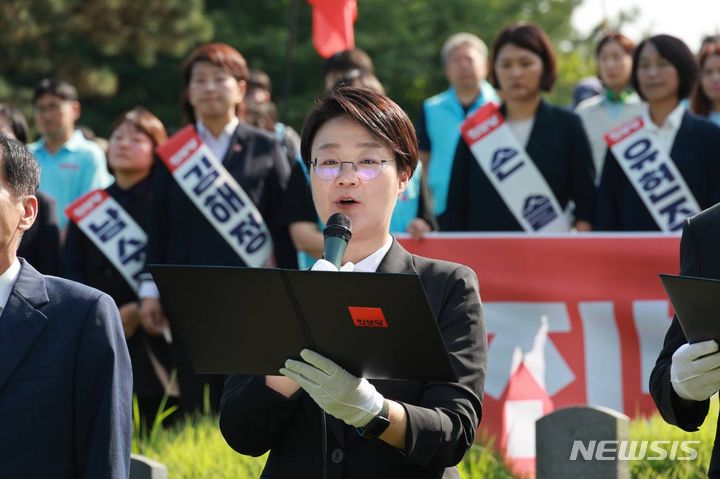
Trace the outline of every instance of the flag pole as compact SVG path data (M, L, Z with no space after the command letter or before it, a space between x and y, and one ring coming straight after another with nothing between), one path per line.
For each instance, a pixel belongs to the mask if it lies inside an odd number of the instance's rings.
M294 64L294 53L296 45L297 28L299 11L299 6L300 0L292 0L289 21L288 38L286 50L286 71L283 95L279 116L281 120L286 121L285 115L288 109L288 105L292 89Z

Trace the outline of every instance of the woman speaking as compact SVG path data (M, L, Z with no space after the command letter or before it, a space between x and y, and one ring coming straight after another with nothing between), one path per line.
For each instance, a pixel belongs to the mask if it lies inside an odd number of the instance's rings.
M466 266L419 257L408 253L389 233L390 219L398 196L404 191L418 161L417 142L412 124L405 113L387 97L363 88L339 88L319 103L306 120L302 136L302 155L311 172L313 200L323 223L334 213L345 213L352 221L353 235L344 256L342 271L419 274L459 380L455 383L357 379L328 358L308 350L299 351L302 361L287 360L280 376L232 376L227 380L221 403L220 428L229 445L242 454L258 456L270 451L262 477L427 478L458 477L455 467L472 444L481 416L487 345L476 275ZM335 268L323 259L313 269Z

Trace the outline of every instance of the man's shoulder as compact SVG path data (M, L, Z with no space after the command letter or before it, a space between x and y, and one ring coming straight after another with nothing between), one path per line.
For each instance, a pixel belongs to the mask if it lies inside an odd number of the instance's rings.
M458 278L472 278L477 281L475 272L469 267L459 263L420 256L412 254L413 263L417 271L421 276L440 277L447 277L454 276Z
M105 155L103 151L97 143L87 139L77 130L66 144L69 155L80 161L92 161L90 162L104 161Z
M72 305L71 304L79 305L84 303L89 305L107 297L110 298L106 294L101 291L86 285L68 279L47 275L43 275L49 299L51 303Z
M600 95L595 96L591 97L584 100L577 105L575 109L575 113L582 117L588 116L601 108L604 100L604 97Z
M27 146L30 151L36 156L45 154L47 152L44 141L41 138L36 141L28 144Z
M696 233L702 235L711 233L715 236L720 233L720 203L719 203L703 211L689 220Z
M442 104L452 100L453 93L451 89L443 91L424 100L423 105L426 107L430 107Z

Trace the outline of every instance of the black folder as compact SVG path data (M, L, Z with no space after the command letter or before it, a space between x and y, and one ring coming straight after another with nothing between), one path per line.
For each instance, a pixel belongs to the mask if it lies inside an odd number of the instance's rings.
M150 265L150 270L161 294L174 339L188 352L193 368L199 373L224 374L277 375L287 358L298 358L302 348L309 348L328 357L356 376L377 379L396 379L455 382L457 378L418 275L407 274L331 272L229 267Z
M672 303L683 331L689 343L698 342L713 339L720 342L720 280L676 275L660 274L664 287Z

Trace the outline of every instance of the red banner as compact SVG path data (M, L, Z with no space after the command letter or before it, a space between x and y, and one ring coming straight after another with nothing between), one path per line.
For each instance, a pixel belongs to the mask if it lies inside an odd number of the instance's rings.
M655 234L611 235L599 234L535 237L524 235L446 235L433 235L421 241L402 239L403 245L414 254L458 262L470 266L478 275L489 343L488 364L481 429L497 437L508 458L523 470L532 474L535 448L534 421L554 408L585 404L605 406L631 416L652 414L656 411L648 390L649 376L661 347L672 311L658 276L662 273L677 273L679 269L679 236Z

